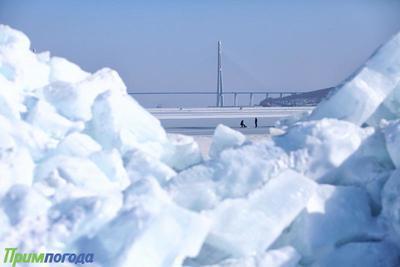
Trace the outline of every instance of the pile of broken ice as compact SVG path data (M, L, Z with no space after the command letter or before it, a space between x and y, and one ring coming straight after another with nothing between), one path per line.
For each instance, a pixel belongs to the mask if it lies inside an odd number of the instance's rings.
M400 120L400 34L379 49L363 67L316 108L312 114L300 121L283 127L285 134L253 143L240 133L221 125L216 129L208 158L203 160L198 146L191 137L167 135L160 123L127 94L126 87L116 72L110 69L103 69L93 74L83 71L76 65L62 58L50 57L48 52L37 54L31 52L29 39L22 33L5 26L0 26L0 256L4 248L15 247L21 252L55 252L95 253L95 266L138 266L143 267L212 266L216 267L367 266L400 266Z

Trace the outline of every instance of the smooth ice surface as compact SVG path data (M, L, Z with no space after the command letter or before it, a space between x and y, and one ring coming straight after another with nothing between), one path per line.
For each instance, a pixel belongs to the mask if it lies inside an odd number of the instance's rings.
M397 34L387 43L381 47L374 53L363 67L342 85L337 88L331 95L314 110L310 116L310 120L317 120L325 118L334 118L349 121L359 125L367 121L371 115L375 112L378 107L395 88L400 80L400 34Z
M210 245L215 247L232 255L239 256L253 255L261 252L265 250L278 238L281 233L293 220L301 211L305 207L315 188L314 182L293 171L285 171L278 176L271 180L262 188L251 194L248 198L228 199L222 202L213 210L206 213L212 222L211 232L206 242Z

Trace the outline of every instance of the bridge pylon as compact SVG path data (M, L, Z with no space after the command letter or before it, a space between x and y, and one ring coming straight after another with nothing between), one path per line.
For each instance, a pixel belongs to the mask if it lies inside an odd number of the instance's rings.
M218 41L218 48L217 67L217 99L216 106L218 107L222 107L224 106L223 95L223 91L222 72L222 65L221 54L222 50L221 41Z

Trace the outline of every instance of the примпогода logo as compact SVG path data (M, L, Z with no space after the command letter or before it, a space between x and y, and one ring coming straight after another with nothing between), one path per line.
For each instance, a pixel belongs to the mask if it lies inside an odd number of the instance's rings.
M75 264L79 264L94 263L94 253L82 253L78 254L74 253L21 253L17 252L18 248L5 248L5 253L3 263L12 265L12 267L16 267L17 263L62 263L67 262Z

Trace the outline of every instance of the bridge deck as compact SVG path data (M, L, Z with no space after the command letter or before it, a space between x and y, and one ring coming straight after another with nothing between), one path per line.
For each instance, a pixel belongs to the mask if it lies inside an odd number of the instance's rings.
M160 120L171 119L205 119L242 118L274 118L278 119L294 115L299 113L312 111L313 107L245 107L241 108L237 107L225 107L221 108L215 107L208 108L159 108L149 109L147 110Z

